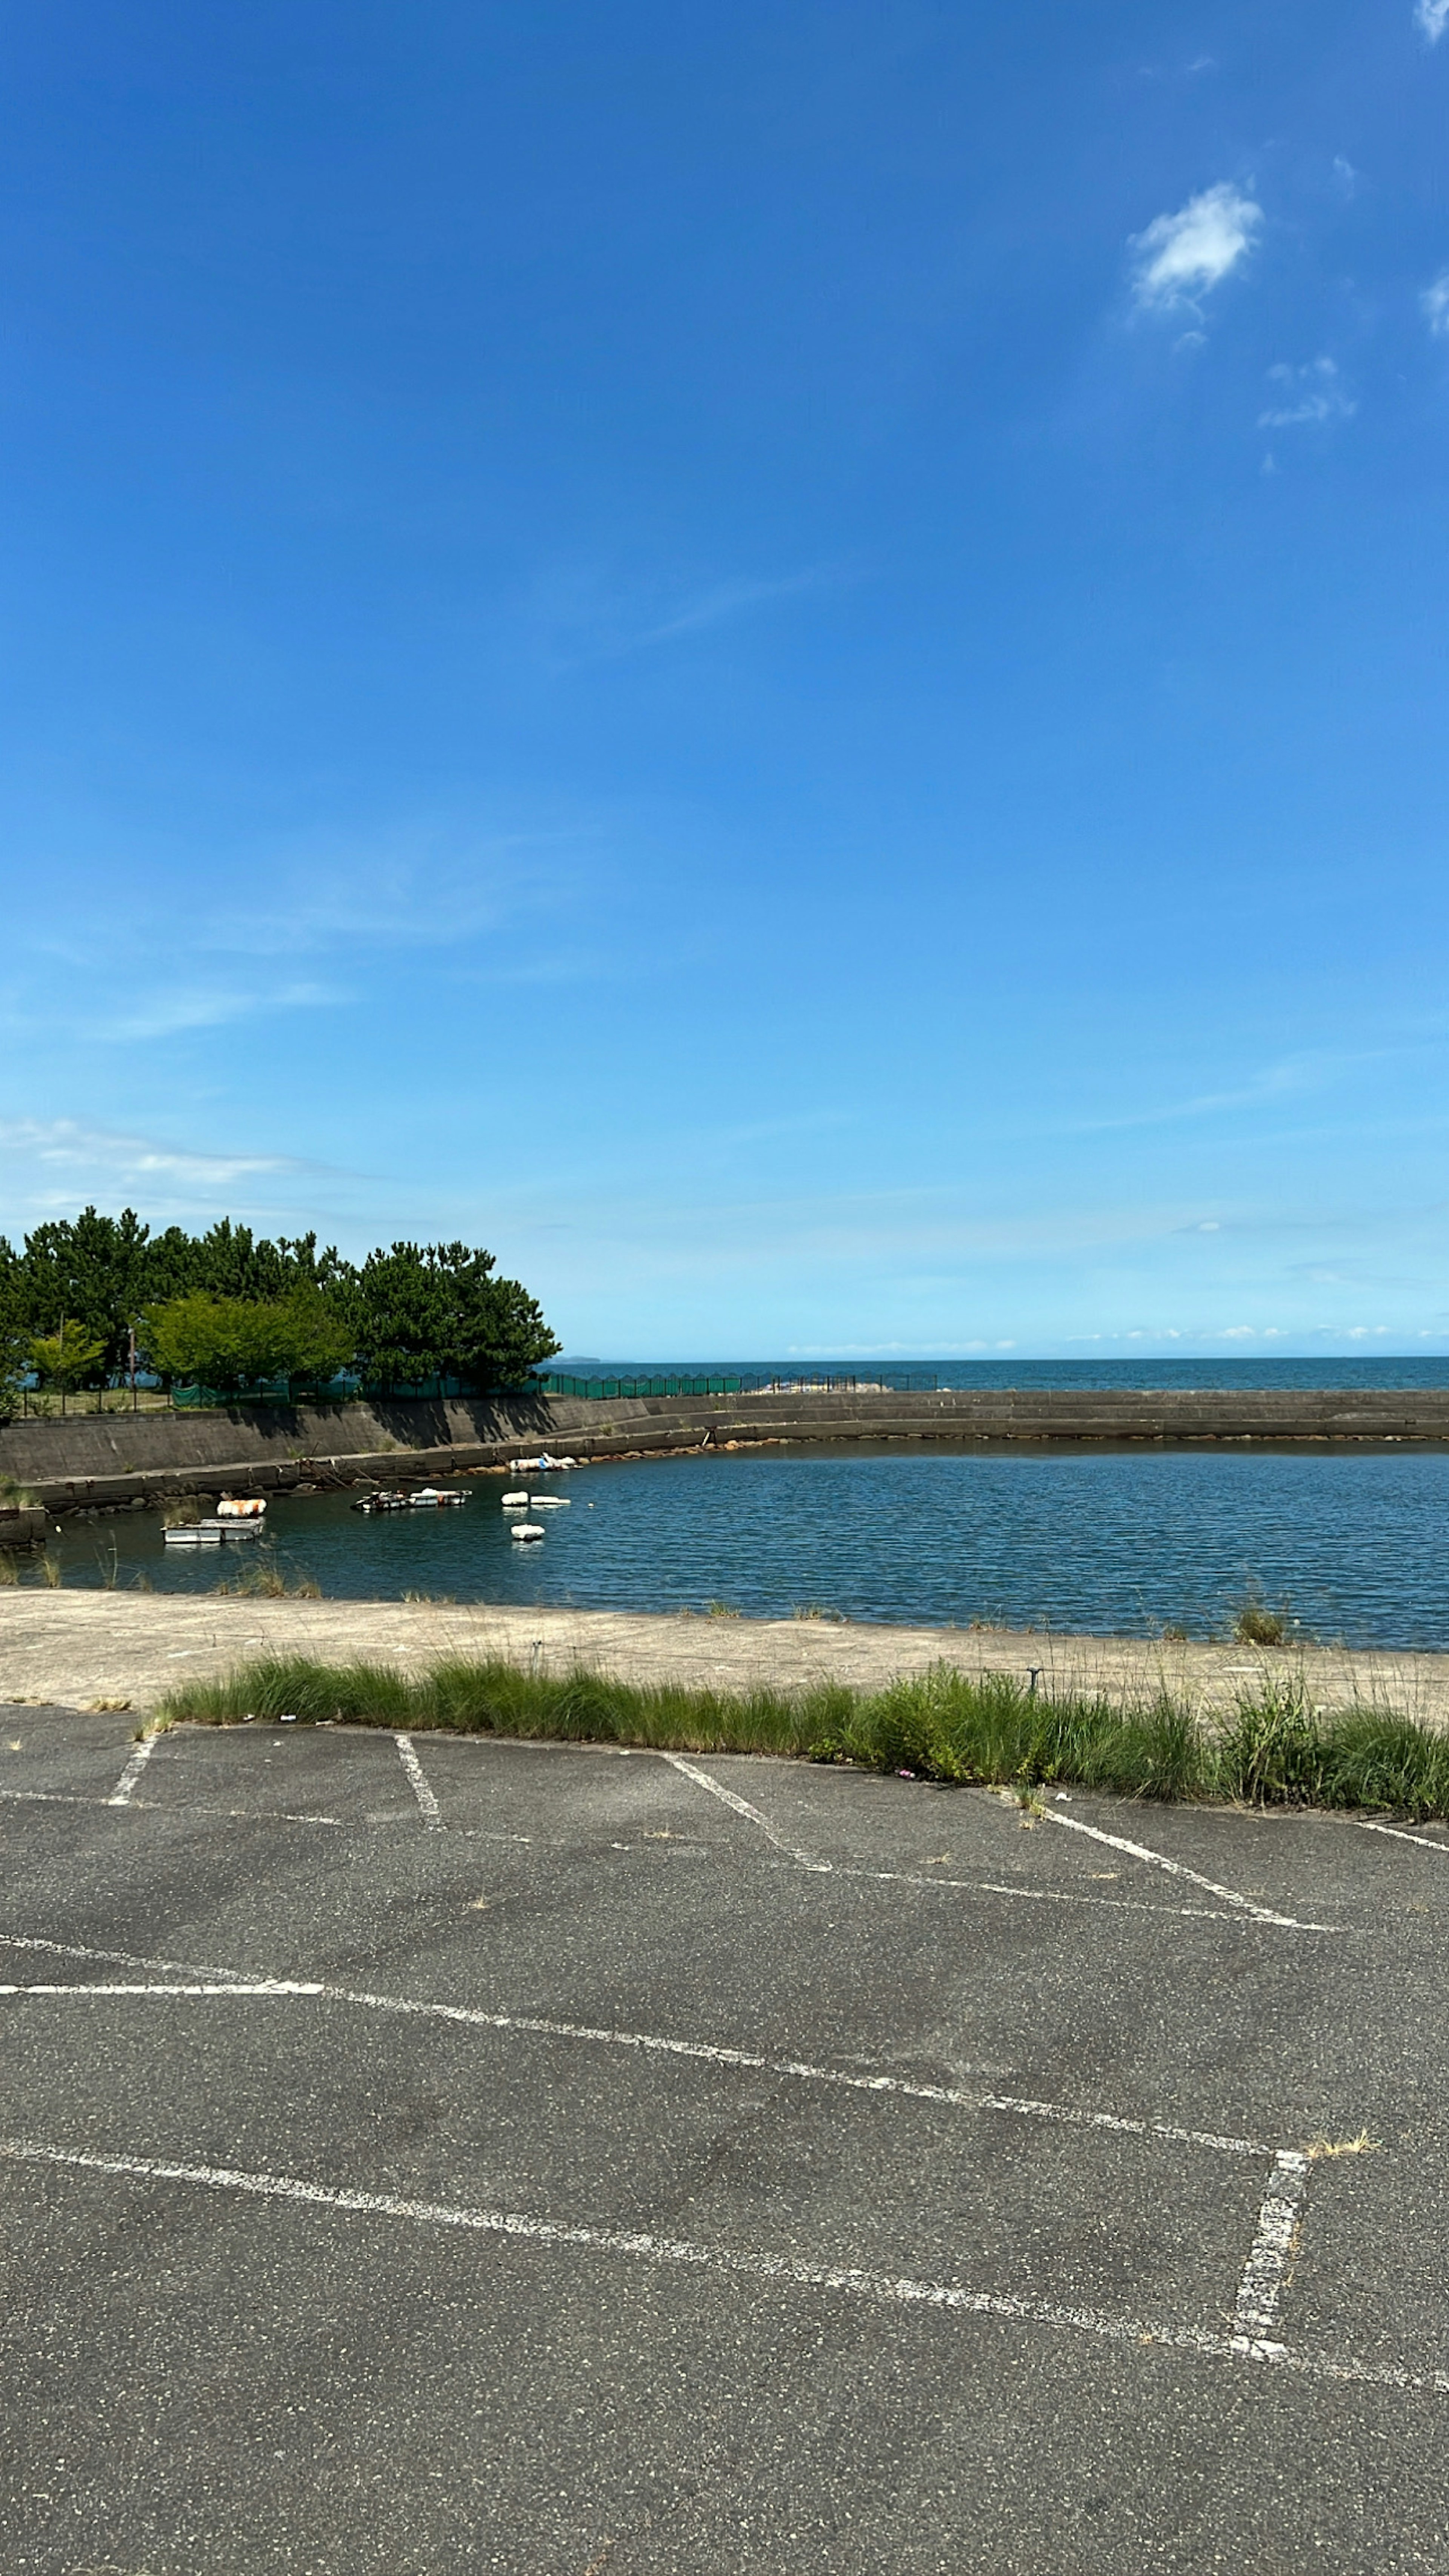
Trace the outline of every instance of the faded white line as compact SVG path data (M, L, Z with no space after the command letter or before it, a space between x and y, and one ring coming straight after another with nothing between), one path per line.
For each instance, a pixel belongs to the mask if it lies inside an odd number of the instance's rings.
M746 1809L788 1858L811 1870L836 1877L994 1895L1036 1903L1067 1905L1165 1918L1224 1922L1244 1926L1261 1923L1312 1933L1339 1933L1343 1927L1243 1911L1239 1899L1232 1914L1201 1906L1165 1906L1068 1890L880 1869L814 1860L778 1840L763 1818ZM133 1811L179 1816L211 1816L233 1821L278 1822L341 1826L346 1820L354 1830L378 1830L388 1819L349 1819L319 1814L279 1814L262 1810L231 1810L199 1802L153 1802L133 1800ZM106 1806L110 1800L70 1793L0 1789L0 1800ZM536 1838L457 1826L446 1828L456 1839L529 1844ZM562 1851L580 1847L557 1837L547 1847ZM541 1746L541 1750L576 1748ZM730 1793L718 1792L731 1804Z
M553 2247L600 2253L661 2267L711 2269L778 2287L825 2291L877 2304L981 2316L1081 2333L1134 2348L1159 2347L1202 2358L1270 2364L1317 2377L1438 2395L1449 2394L1449 2373L1412 2371L1334 2358L1289 2354L1281 2345L1213 2334L1188 2326L1122 2317L1054 2302L839 2266L815 2264L794 2256L657 2236L648 2232L564 2222L519 2212L432 2202L316 2184L291 2176L130 2156L105 2156L22 2139L0 2139L0 2155L14 2162L136 2182L176 2183L352 2216L382 2217Z
M1108 1898L1070 1890L914 1873L873 1869L838 1862L831 1866L836 1877L879 1881L934 1889L950 1888L971 1892L983 1892L1031 1902L1095 1908L1175 1920L1197 1920L1228 1923L1244 1928L1266 1924L1274 1928L1291 1928L1308 1933L1336 1933L1343 1928L1240 1909L1241 1900L1235 1900L1239 1910L1229 1913L1200 1906L1161 1906L1128 1899Z
M1373 1820L1357 1818L1353 1822L1361 1829L1372 1831L1405 1841L1420 1849L1436 1851L1442 1856L1449 1856L1449 1845L1429 1839L1401 1828L1395 1828Z
M1275 2155L1276 2151L1262 2142L1194 2131L1166 2123L1106 2113L1086 2111L1025 2098L990 2095L981 2098L980 2108L1027 2116L1046 2121L1166 2140L1247 2158Z
M145 1735L137 1742L107 1803L112 1806L125 1806L130 1804L135 1789L155 1748L156 1735Z
M136 1954L86 1945L68 1944L36 1936L0 1934L0 1948L82 1960L92 1960L197 1979L224 1980L245 1976L248 1972Z
M1326 1930L1334 1927L1308 1926L1294 1918L1266 1908L1179 1862L1134 1841L1062 1814L1058 1809L1049 1806L1043 1811L1048 1822L1084 1835L1100 1843L1199 1886L1261 1922L1284 1928Z
M110 1807L123 1802L132 1812L150 1815L164 1814L169 1820L196 1816L262 1823L283 1822L331 1826L340 1825L343 1820L333 1815L300 1812L226 1809L204 1801L153 1801L133 1797L121 1802L117 1796L0 1788L0 1803L55 1803L88 1807Z
M1294 2248L1309 2171L1309 2158L1302 2152L1282 2151L1275 2155L1273 2172L1261 2208L1256 2232L1240 2279L1234 2315L1234 2343L1249 2346L1253 2357L1281 2358L1283 2347L1273 2341L1286 2269Z
M969 2110L990 2110L1075 2126L1161 2139L1234 2155L1269 2157L1278 2152L1264 2142L1198 2132L1170 2124L998 2094L982 2095L887 2075L864 2075L712 2044L658 2035L379 1994L297 1979L230 1980L227 1970L181 1970L188 1982L171 1984L103 1983L0 1985L0 1994L43 1997L235 1994L250 1997L302 1996L386 2014L443 2020L449 2024L621 2048L822 2084L839 2089L916 2100ZM77 1958L103 1958L129 1966L175 1967L173 1962L147 1962L127 1954L90 1951L58 1944L21 1942L0 1935L0 1947L39 1948Z
M318 1983L284 1980L269 1980L249 1982L128 1983L21 1984L0 1982L0 1996L49 1998L146 1997L235 1997L320 1996L324 1990Z
M808 1854L785 1839L754 1805L720 1783L693 1763L676 1753L664 1752L659 1757L732 1810L755 1825L775 1847L798 1865L814 1873L829 1874L832 1863Z
M402 1766L412 1788L425 1824L431 1829L441 1829L442 1822L436 1796L427 1780L410 1735L399 1731L394 1739Z

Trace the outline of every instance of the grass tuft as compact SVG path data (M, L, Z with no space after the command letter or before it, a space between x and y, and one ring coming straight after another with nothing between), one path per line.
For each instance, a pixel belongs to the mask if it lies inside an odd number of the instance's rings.
M801 1691L722 1692L669 1682L635 1685L580 1665L563 1674L529 1670L503 1660L448 1659L413 1674L369 1662L327 1664L297 1655L249 1662L221 1681L184 1681L162 1705L162 1722L230 1723L248 1717L452 1731L702 1752L787 1755L949 1784L978 1783L1006 1788L1032 1818L1052 1785L1081 1787L1135 1799L1222 1800L1249 1805L1374 1809L1423 1818L1449 1816L1449 1737L1396 1714L1358 1708L1329 1712L1310 1704L1300 1678L1271 1676L1240 1700L1227 1724L1213 1730L1166 1692L1139 1704L1119 1705L1101 1696L1035 1693L1010 1675L969 1676L944 1663L868 1694L826 1681Z

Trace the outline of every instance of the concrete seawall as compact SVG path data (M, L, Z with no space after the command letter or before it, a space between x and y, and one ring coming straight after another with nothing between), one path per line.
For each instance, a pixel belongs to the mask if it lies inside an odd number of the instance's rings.
M590 1458L773 1441L910 1440L996 1444L1246 1445L1295 1442L1326 1446L1449 1445L1449 1390L1145 1391L972 1390L917 1394L782 1394L589 1401L584 1399L369 1403L332 1408L240 1408L193 1413L74 1415L63 1422L13 1421L0 1431L0 1473L31 1489L50 1511L111 1509L230 1486L272 1491L504 1466L511 1456L544 1446Z

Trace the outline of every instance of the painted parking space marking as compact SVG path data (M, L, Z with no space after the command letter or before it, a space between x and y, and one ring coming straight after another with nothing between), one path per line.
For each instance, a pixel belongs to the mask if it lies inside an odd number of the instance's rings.
M777 2288L823 2291L876 2304L986 2317L1087 2335L1142 2351L1155 2347L1201 2359L1263 2365L1306 2376L1439 2397L1449 2395L1449 2372L1364 2363L1352 2358L1295 2353L1276 2341L1106 2313L1062 2303L841 2266L819 2264L776 2252L663 2237L644 2231L561 2221L523 2212L419 2200L393 2194L338 2188L294 2176L128 2155L103 2155L24 2138L0 2138L0 2157L16 2164L67 2171L119 2182L176 2184L318 2210L344 2217L384 2218L557 2248L599 2253L660 2267L715 2270Z
M400 1761L413 1791L425 1825L430 1829L441 1829L442 1821L437 1798L427 1779L410 1735L400 1731L394 1738Z
M133 1794L154 1751L158 1738L153 1734L147 1734L138 1741L124 1767L115 1789L107 1802L112 1806L130 1805Z
M912 1886L947 1888L987 1888L991 1896L1035 1896L1035 1888L1012 1888L976 1878L918 1878L909 1870L867 1870L820 1859L784 1838L747 1798L742 1798L681 1754L661 1754L660 1758L697 1785L757 1826L774 1848L801 1868L844 1878L883 1878ZM1124 1834L1107 1834L1101 1826L1086 1824L1075 1816L1060 1816L1054 1807L1045 1812L1055 1824L1064 1824L1072 1834L1090 1834L1094 1842L1107 1842L1114 1852L1122 1852L1176 1878L1185 1878L1210 1896L1218 1896L1242 1916L1283 1932L1336 1932L1336 1924L1305 1924L1294 1914L1279 1914L1268 1906L1260 1906L1231 1888L1224 1888L1213 1878L1204 1878L1201 1870L1190 1870L1182 1860L1168 1860L1165 1852L1149 1852L1146 1842L1128 1842ZM1107 1896L1072 1896L1076 1904L1094 1904L1120 1911L1120 1900ZM1056 1890L1041 1892L1055 1896Z
M1081 1907L1170 1920L1189 1920L1225 1923L1244 1929L1289 1929L1312 1934L1340 1932L1342 1927L1291 1918L1187 1905L1174 1906L1016 1882L1001 1882L886 1870L836 1863L832 1873L835 1877L909 1885L933 1890L951 1889L990 1894L1037 1903Z
M437 2020L453 2025L613 2047L644 2054L678 2058L858 2092L1009 2115L1178 2143L1233 2156L1271 2158L1279 2152L1268 2143L1131 2116L997 2093L981 2094L884 2074L865 2074L684 2038L428 2000L385 1995L303 1978L248 1978L245 1972L208 1968L1 1934L0 1947L157 1970L177 1982L14 1982L0 1985L0 1994L51 2000L67 1997L236 1996L256 1999L302 1997L388 2015Z
M758 1808L716 1780L701 1768L678 1754L664 1751L660 1758L733 1811L754 1824L774 1846L797 1865L813 1873L823 1874L831 1872L832 1863L805 1852L780 1835Z
M755 1828L786 1861L812 1874L995 1895L1017 1901L1073 1905L1181 1919L1248 1922L1282 1930L1313 1934L1341 1934L1345 1927L1301 1919L1264 1905L1139 1842L1047 1807L1046 1820L1092 1839L1143 1864L1180 1879L1223 1901L1221 1906L1160 1906L1078 1890L877 1868L829 1860L794 1843L754 1804L683 1755L661 1751L657 1757ZM337 1828L351 1822L371 1831L385 1828L394 1818L345 1819L328 1813L238 1809L207 1802L150 1801L134 1794L157 1738L149 1737L135 1747L114 1793L98 1799L80 1793L0 1788L0 1802L116 1805L168 1815L210 1815L229 1821L281 1822ZM425 1772L411 1733L399 1732L393 1740L422 1820L430 1829L445 1830L437 1796ZM530 1843L532 1836L488 1834L463 1826L459 1836ZM585 1748L547 1746L526 1748L569 1752ZM523 1749L488 1741L488 1751ZM1376 1826L1369 1829L1397 1833L1400 1829Z
M1281 2348L1273 2342L1288 2262L1295 2247L1311 2161L1305 2152L1281 2151L1275 2156L1273 2172L1261 2207L1257 2228L1240 2280L1234 2316L1235 2340L1244 2340L1268 2358L1280 2358Z
M316 1982L286 1980L237 1981L215 1981L123 1983L116 1981L85 1983L0 1983L0 1996L47 1998L151 1997L252 1999L277 1996L319 1997L324 1989Z
M178 1818L205 1817L238 1822L268 1823L279 1822L338 1827L343 1821L340 1817L320 1813L228 1808L207 1801L173 1800L161 1801L129 1797L123 1801L117 1797L69 1792L0 1788L0 1804L38 1804L103 1808L124 1805L130 1813L152 1817Z
M1267 1908L1183 1864L1140 1843L1061 1813L1058 1808L1048 1807L1043 1811L1046 1820L1064 1829L1077 1832L1122 1853L1196 1885L1260 1921L1281 1928L1327 1930L1335 1927L1303 1925L1297 1919Z
M1406 1842L1421 1850L1435 1851L1441 1856L1449 1857L1449 1844L1375 1820L1356 1818L1352 1820L1361 1830L1368 1830Z

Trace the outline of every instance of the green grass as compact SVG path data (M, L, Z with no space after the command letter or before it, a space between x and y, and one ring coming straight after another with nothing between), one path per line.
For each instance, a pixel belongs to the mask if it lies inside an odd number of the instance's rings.
M1420 1818L1449 1816L1449 1737L1395 1713L1361 1708L1316 1709L1298 1676L1271 1677L1240 1697L1227 1722L1208 1728L1168 1695L1126 1707L1103 1697L1033 1694L1009 1676L967 1676L946 1665L867 1694L826 1683L802 1692L723 1693L671 1684L634 1685L582 1668L559 1675L529 1671L504 1661L446 1661L409 1676L388 1666L279 1658L254 1661L222 1681L185 1683L163 1703L160 1720L218 1723L280 1718L640 1746L681 1751L763 1753L837 1762L940 1782L996 1784L1030 1790L1061 1783L1140 1798L1376 1809Z

